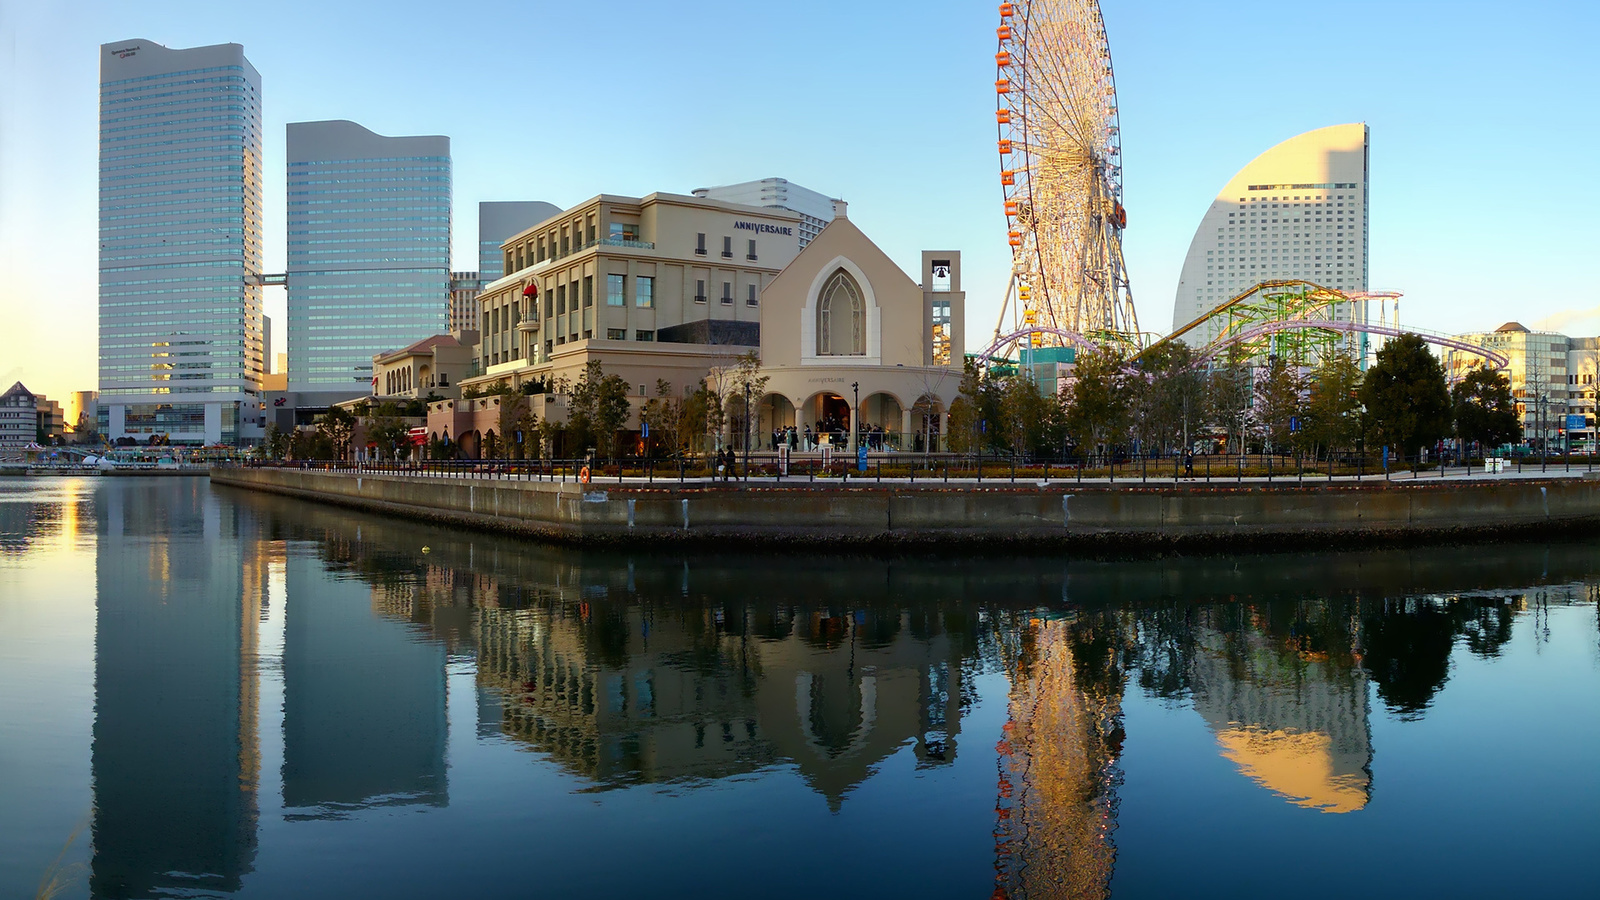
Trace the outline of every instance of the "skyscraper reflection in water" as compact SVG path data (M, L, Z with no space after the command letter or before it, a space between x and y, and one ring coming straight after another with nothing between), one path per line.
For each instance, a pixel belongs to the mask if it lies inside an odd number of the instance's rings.
M202 480L183 492L163 483L102 492L98 501L96 669L96 708L91 761L94 788L92 896L110 898L238 890L255 859L258 775L255 641L264 587L259 568L243 557L255 536L240 533L253 519L218 501Z
M1330 813L1345 813L1365 808L1372 791L1369 680L1359 663L1361 656L1359 621L1340 605L1309 601L1290 606L1280 604L1276 611L1298 613L1287 621L1274 620L1273 609L1248 606L1208 607L1195 612L1190 668L1194 706L1217 736L1221 751L1244 775L1293 804Z

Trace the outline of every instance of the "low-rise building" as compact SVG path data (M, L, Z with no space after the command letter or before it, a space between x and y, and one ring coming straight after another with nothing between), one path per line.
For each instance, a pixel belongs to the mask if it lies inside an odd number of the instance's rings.
M0 452L21 451L37 440L39 423L38 398L20 382L16 382L0 396Z
M460 396L460 382L471 370L477 336L476 332L466 331L459 336L451 334L433 335L404 348L373 356L373 395L376 400L453 399Z
M1509 363L1505 368L1518 414L1523 424L1524 441L1535 448L1561 449L1565 444L1569 394L1576 390L1569 377L1568 357L1574 340L1563 334L1531 330L1517 322L1509 322L1492 332L1457 335L1458 339L1492 349L1508 357ZM1447 377L1453 383L1466 375L1471 368L1482 363L1481 357L1455 350L1445 350L1443 354ZM1593 435L1588 429L1582 436Z
M59 439L64 439L67 432L65 412L61 404L42 395L36 395L36 405L38 428L47 443L53 443Z

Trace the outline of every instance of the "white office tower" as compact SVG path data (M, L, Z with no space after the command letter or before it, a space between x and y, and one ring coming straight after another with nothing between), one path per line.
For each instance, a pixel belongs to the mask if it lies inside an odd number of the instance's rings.
M693 190L693 196L752 206L778 208L797 213L802 217L799 229L799 246L802 250L834 217L834 199L812 190L794 184L785 179L773 177L760 180Z
M1216 197L1195 235L1182 269L1174 306L1173 329L1179 328L1263 281L1299 279L1348 293L1367 291L1368 191L1368 126L1359 123L1329 127L1301 134L1268 150L1235 175ZM1189 345L1203 346L1217 335L1215 321L1184 336ZM1332 311L1338 320L1364 314L1364 304L1340 305Z
M108 439L165 437L174 443L238 444L263 434L259 394L264 366L261 291L261 170L262 122L260 77L236 43L176 50L142 39L101 45L99 188L99 390Z
M446 331L451 220L451 167L449 138L441 136L385 137L347 120L291 123L287 127L287 256L289 391L355 395L371 391L372 356Z

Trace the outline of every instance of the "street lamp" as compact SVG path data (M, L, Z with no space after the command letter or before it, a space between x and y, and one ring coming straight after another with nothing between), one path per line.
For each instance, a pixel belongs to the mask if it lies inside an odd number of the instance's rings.
M859 450L859 382L852 382L853 397L852 414L852 435L851 450L854 452Z

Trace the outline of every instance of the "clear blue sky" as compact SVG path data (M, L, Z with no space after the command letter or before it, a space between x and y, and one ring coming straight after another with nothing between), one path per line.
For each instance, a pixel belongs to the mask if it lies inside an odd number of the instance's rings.
M963 251L972 342L992 332L1008 270L993 121L995 2L607 2L254 2L0 0L0 377L56 396L95 385L97 45L136 36L174 47L238 41L264 77L269 271L283 267L283 124L346 117L384 134L449 134L455 161L456 268L475 268L476 202L486 199L544 199L565 206L601 192L646 194L777 175L850 201L851 216L903 266L915 269L922 248ZM1596 177L1599 4L1591 2L1264 2L1103 0L1120 90L1130 224L1125 244L1142 325L1169 330L1175 280L1194 229L1219 187L1259 152L1305 129L1360 120L1372 126L1371 287L1404 291L1403 322L1446 332L1492 328L1511 318L1586 335L1600 331L1600 292L1588 276L1600 183ZM268 300L281 329L282 290Z

